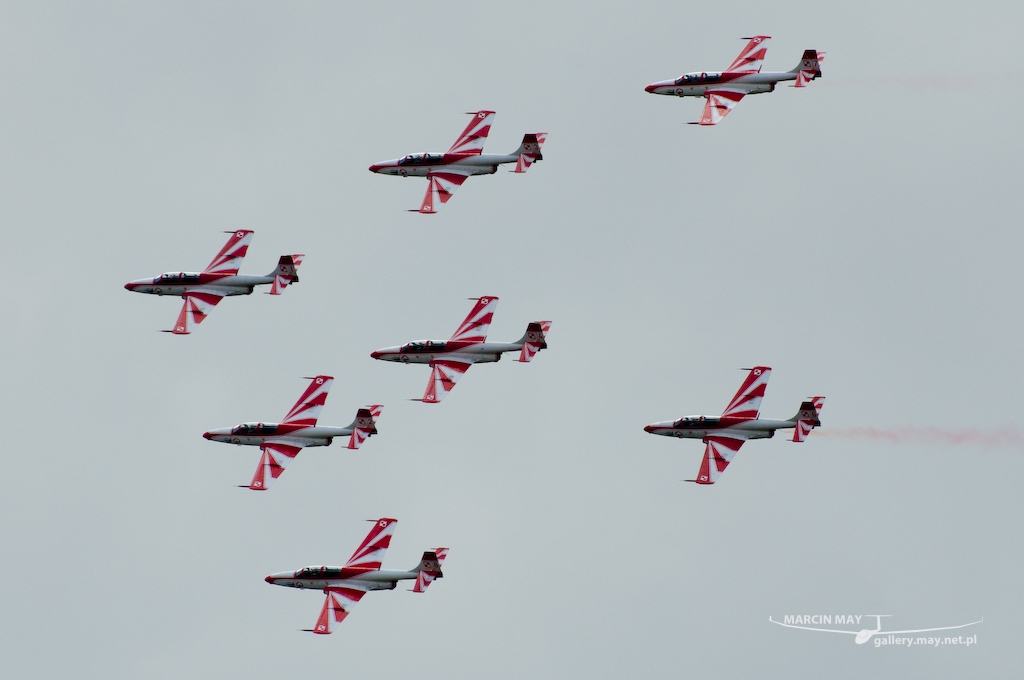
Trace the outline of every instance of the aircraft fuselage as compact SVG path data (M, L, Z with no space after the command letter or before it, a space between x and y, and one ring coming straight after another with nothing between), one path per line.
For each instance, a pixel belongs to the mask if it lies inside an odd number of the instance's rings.
M159 295L182 296L188 291L200 288L204 291L224 296L247 295L254 291L255 286L273 283L275 276L230 275L184 272L171 272L157 277L135 280L124 285L128 291Z
M682 97L705 97L709 91L724 89L741 92L748 95L773 91L778 82L796 80L797 72L768 72L752 73L730 72L698 72L686 74L678 78L654 83L645 88L649 93Z
M380 162L370 166L370 171L375 173L409 177L425 177L433 173L449 170L456 170L461 174L479 175L496 173L498 165L518 162L518 155L498 154L459 154L422 153L418 154L410 154L402 158Z
M310 427L286 423L282 424L255 422L257 423L244 423L232 428L223 428L211 430L202 435L208 440L239 445L262 446L269 440L278 443L289 444L301 447L330 446L334 437L351 436L353 427L314 426Z
M674 421L666 421L650 424L643 429L647 432L668 437L703 439L709 436L728 436L732 434L744 439L772 438L777 429L793 429L797 423L792 420L759 419L741 419L725 417L690 416Z
M356 568L334 567L325 566L321 567L308 567L292 572L282 572L266 576L265 581L270 584L293 588L322 590L331 587L344 587L348 586L366 590L387 590L394 589L400 580L413 580L417 578L417 572L400 570L373 570L369 571ZM438 578L443 577L439 573Z
M503 352L519 352L522 348L522 343L508 343L449 341L420 341L407 343L405 345L377 350L371 353L371 358L387 361L406 363L429 364L436 360L447 359L459 359L472 363L482 363L499 361Z

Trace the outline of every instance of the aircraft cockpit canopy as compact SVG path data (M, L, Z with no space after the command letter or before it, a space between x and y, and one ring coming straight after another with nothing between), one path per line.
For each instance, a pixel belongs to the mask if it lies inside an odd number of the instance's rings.
M675 80L675 85L687 85L711 83L719 81L722 76L718 73L696 72L684 74Z
M340 576L340 569L326 567L324 566L317 566L313 567L305 567L296 572L294 576L296 578L336 578Z
M675 421L674 426L676 428L698 428L704 426L717 426L721 420L717 417L698 416L688 416Z
M168 272L170 273L165 273L158 277L158 281L162 283L181 282L187 283L189 282L193 282L199 279L200 275L199 273L182 272Z
M232 435L254 436L271 435L276 434L278 427L276 424L257 423L244 423L232 429Z
M409 342L401 347L401 353L418 353L436 351L443 351L446 347L446 342L430 341L425 341Z
M443 158L443 154L437 154L422 153L418 154L410 154L399 160L399 165L419 165L435 163L439 163Z

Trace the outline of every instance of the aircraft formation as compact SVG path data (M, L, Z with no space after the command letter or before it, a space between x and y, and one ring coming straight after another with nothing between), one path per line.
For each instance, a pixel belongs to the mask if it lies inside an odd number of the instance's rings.
M266 492L304 448L330 446L335 438L346 438L346 448L357 451L374 434L384 406L376 404L358 408L353 422L345 427L319 425L319 418L335 378L323 373L310 378L307 388L280 422L259 421L208 430L202 436L209 441L261 448L260 460L250 483L242 488ZM414 581L412 592L421 593L444 573L440 570L449 550L445 546L425 551L419 564L410 570L382 570L382 562L398 521L382 516L343 567L313 566L268 575L264 581L272 585L322 591L326 598L314 628L305 631L329 635L368 591L395 589L400 580ZM755 366L720 416L690 416L646 425L646 433L703 441L705 452L695 483L714 485L746 440L772 438L777 430L793 429L793 442L804 442L813 429L821 426L819 415L825 398L819 395L802 401L796 415L787 420L760 419L760 407L771 371L769 366ZM473 364L498 362L505 353L518 353L517 362L528 363L546 347L551 320L530 321L523 336L514 342L488 342L487 335L499 300L495 295L472 298L473 308L448 340L425 340L374 350L369 357L382 361L428 365L432 370L422 397L411 400L438 405ZM280 295L287 286L298 283L303 254L281 255L275 269L265 276L238 275L254 231L236 230L203 272L171 272L126 283L127 291L184 298L175 326L164 333L190 335L224 297L252 294L257 286L270 285L269 295ZM435 215L469 176L495 174L501 164L515 164L511 172L521 174L543 158L541 150L548 133L526 133L519 148L509 154L482 154L496 113L480 109L446 153L415 153L369 166L371 173L428 179L427 190L419 208L410 212ZM648 93L706 99L699 126L713 126L720 122L745 95L772 92L778 82L791 81L799 89L820 76L824 53L806 49L797 67L787 72L761 72L770 36L750 37L745 48L725 71L690 73L646 86Z

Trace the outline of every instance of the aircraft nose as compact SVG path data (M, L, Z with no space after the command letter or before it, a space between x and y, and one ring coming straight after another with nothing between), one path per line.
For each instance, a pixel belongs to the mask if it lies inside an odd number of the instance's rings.
M645 91L649 93L653 93L657 89L657 85L653 84L646 86Z
M652 425L648 425L644 427L644 431L649 433L653 432L654 429Z
M370 357L376 359L380 359L382 355L380 351L372 351Z
M272 584L274 583L274 576L270 575L269 574L266 578L265 576L265 582Z
M369 171L375 173L379 172L382 166L378 164L371 164L373 165L369 166Z
M213 436L212 433L208 431L203 433L203 437L208 440L212 440Z

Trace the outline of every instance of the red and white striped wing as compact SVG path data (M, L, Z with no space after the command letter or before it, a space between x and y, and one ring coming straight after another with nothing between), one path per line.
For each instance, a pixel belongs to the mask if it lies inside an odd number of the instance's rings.
M545 337L551 326L551 320L536 322L540 325L540 330L533 330L532 326L527 330L526 339L522 347L518 362L529 362L542 347L546 346Z
M196 289L185 293L183 306L171 332L175 334L188 334L206 318L211 310L222 300L223 296L217 293L207 292L200 289Z
M423 593L436 578L438 573L430 571L421 571L417 575L414 587L412 592ZM437 557L438 566L441 566L448 552L448 548L436 548L434 551Z
M431 173L427 176L429 185L418 212L424 214L434 214L447 202L458 188L466 179L469 175L456 171L447 170Z
M347 562L345 567L356 567L370 569L380 569L382 561L390 542L397 524L397 520L392 518L380 518L375 523L373 528Z
M320 413L324 405L329 391L333 383L333 376L319 375L312 379L310 384L303 394L281 422L284 423L312 427L316 425Z
M355 604L361 600L366 591L359 588L347 586L348 587L329 587L325 590L326 594L326 599L315 627L310 632L317 634L331 634L340 622L346 618Z
M462 361L450 359L432 361L432 373L423 397L421 401L429 403L439 403L454 387L458 380L468 369L473 363L469 361Z
M284 471L287 466L297 455L301 451L301 447L283 443L267 442L262 447L262 453L259 465L249 486L250 490L266 490Z
M280 295L283 290L294 281L294 277L277 274L274 279L269 294L274 295ZM295 268L299 267L302 263L305 254L293 254L291 257Z
M382 411L382 405L373 405L366 408L358 410L354 425L347 448L355 450L359 448L370 436L376 432L375 425L376 420Z
M745 440L728 437L715 436L706 438L706 447L702 464L695 482L699 484L714 484L724 471Z
M473 118L448 151L451 154L481 154L495 116L495 111L482 110L472 114Z
M476 303L470 312L448 341L485 342L499 298L492 296L484 296L476 299Z
M761 401L764 396L771 371L771 367L757 366L751 370L736 394L721 415L738 418L753 419L758 418Z
M698 124L702 126L712 126L718 124L736 105L745 95L741 92L737 92L729 90L716 90L707 92L705 106Z
M222 249L202 273L212 274L236 275L245 256L254 231L249 230L239 230L232 233L231 237Z
M748 43L741 52L726 70L729 72L760 72L771 37L769 36L755 36L750 38Z

